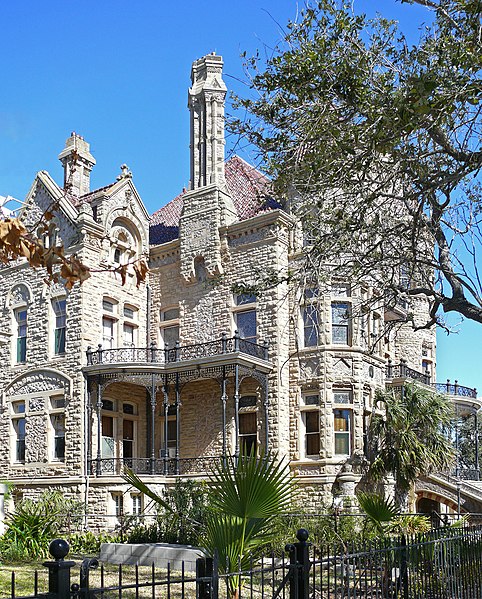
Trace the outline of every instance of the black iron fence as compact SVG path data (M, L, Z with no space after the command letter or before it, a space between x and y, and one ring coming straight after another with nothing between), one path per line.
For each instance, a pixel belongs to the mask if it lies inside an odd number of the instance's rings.
M195 572L188 572L183 564L180 570L132 567L128 574L125 567L119 566L113 576L94 558L84 559L77 574L74 569L75 563L64 559L69 551L66 541L56 540L51 543L51 553L55 559L44 564L48 570L48 589L40 590L37 576L34 594L23 599L93 599L97 597L122 599L168 597L196 599L245 598L335 599L343 598L390 599L482 599L482 527L436 529L426 534L381 541L356 547L341 543L336 547L314 547L308 540L308 532L302 528L297 534L297 542L287 545L279 555L253 559L248 569L225 573L217 557L197 559ZM12 575L12 588L0 596L21 599L15 588L15 576Z

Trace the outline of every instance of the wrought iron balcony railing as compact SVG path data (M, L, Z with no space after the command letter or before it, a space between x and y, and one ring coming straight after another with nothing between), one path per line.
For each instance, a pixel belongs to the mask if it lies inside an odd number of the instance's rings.
M225 334L219 339L203 343L181 346L178 341L175 346L171 348L167 346L161 349L154 342L148 347L141 348L133 347L110 348L104 349L100 344L97 350L87 349L87 365L126 363L143 363L166 364L218 356L237 352L256 358L264 360L268 360L268 347L267 342L261 345L245 339L240 338L236 330L234 337L228 338Z
M456 379L453 384L448 380L444 383L431 382L431 377L428 372L424 373L418 371L407 366L406 360L401 360L399 364L393 364L389 359L386 368L386 379L408 379L416 381L432 387L439 393L443 393L460 397L465 397L473 399L477 399L477 389L464 386L460 385Z
M201 456L193 458L171 458L167 457L163 458L109 458L93 459L89 460L89 473L92 475L100 475L104 476L113 475L121 475L125 467L130 468L135 474L144 474L170 476L175 475L205 474L212 473L223 458L219 456Z
M389 359L386 367L386 375L387 379L397 379L406 378L420 382L427 385L431 385L431 376L427 373L422 373L411 368L407 366L406 360L401 360L399 364L393 364Z

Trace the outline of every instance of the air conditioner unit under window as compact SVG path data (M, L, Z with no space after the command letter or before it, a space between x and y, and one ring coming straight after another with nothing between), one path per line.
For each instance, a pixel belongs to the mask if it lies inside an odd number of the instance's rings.
M167 456L169 458L175 458L176 456L176 449L174 448L169 448L167 449L167 453L166 455L166 451L163 447L161 450L160 448L160 457L163 458Z

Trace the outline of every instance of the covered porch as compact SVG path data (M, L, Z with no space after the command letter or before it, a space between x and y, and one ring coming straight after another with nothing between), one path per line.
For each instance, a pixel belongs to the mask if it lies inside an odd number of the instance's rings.
M84 373L87 383L86 399L87 419L86 441L87 472L94 476L119 475L126 465L137 473L165 476L208 473L219 460L253 451L269 451L269 423L268 374L273 369L268 360L268 347L240 339L237 335L228 339L224 334L221 339L202 344L158 350L153 343L149 348L88 349Z

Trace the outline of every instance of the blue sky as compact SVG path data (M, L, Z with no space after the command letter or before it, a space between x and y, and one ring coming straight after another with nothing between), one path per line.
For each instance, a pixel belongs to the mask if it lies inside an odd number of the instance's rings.
M134 174L134 181L148 209L151 213L171 199L189 183L187 89L190 83L190 67L193 60L213 51L224 56L226 84L242 93L244 76L240 55L241 51L269 53L282 36L283 28L303 4L290 0L245 0L238 2L223 0L181 0L176 3L165 0L85 0L81 3L58 0L16 0L2 3L0 23L1 39L0 66L2 85L0 104L0 196L9 194L21 199L25 196L37 171L47 169L58 182L62 181L61 167L57 157L72 130L86 137L97 163L92 174L92 188L100 187L114 180L122 163L127 163ZM437 380L458 379L461 384L482 389L482 367L479 362L482 325L463 323L457 336L439 335ZM416 40L419 25L427 15L425 9L390 0L379 1L355 0L356 8L371 15L378 9L386 16L400 21L402 29ZM236 141L228 138L227 149Z

